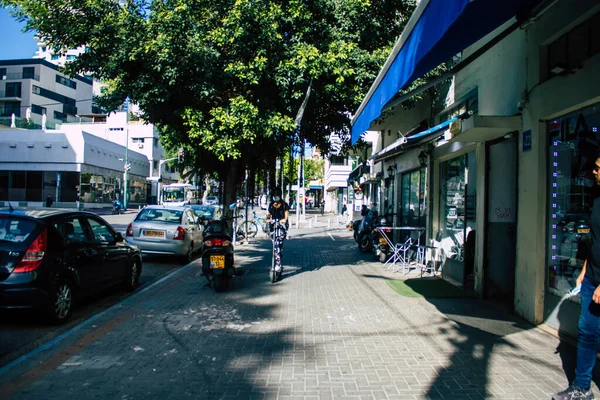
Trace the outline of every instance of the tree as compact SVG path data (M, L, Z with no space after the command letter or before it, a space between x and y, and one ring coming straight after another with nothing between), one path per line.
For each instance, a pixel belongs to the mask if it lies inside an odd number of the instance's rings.
M0 0L0 4L12 7L14 15L25 22L27 29L37 31L58 54L85 44L89 50L64 68L71 75L85 71L108 83L109 90L96 101L107 110L116 109L127 97L138 103L143 112L142 118L157 125L162 131L161 141L167 149L185 148L188 165L199 170L217 173L226 183L226 202L233 199L235 188L242 181L245 169L260 171L271 167L290 145L304 139L327 153L329 149L328 137L332 131L349 138L349 120L369 88L415 6L415 1L397 0L370 1L366 0L235 0ZM310 99L300 127L296 127L294 119L311 82Z

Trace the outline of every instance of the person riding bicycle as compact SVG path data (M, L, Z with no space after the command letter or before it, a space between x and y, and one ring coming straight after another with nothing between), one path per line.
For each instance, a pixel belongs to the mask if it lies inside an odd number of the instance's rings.
M269 205L268 208L267 220L266 221L269 225L271 233L274 231L274 224L270 224L271 220L278 220L285 228L286 233L281 241L280 246L280 253L283 249L283 240L285 240L289 226L288 219L289 221L289 211L290 207L281 197L281 189L275 188L272 194L272 200Z

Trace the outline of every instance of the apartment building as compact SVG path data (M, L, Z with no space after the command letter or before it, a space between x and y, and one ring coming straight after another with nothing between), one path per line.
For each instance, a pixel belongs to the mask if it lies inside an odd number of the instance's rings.
M0 116L3 124L18 127L40 128L44 127L50 129L54 128L57 124L79 120L79 115L88 114L97 111L93 105L93 84L91 79L80 76L70 77L60 72L56 65L41 59L19 59L15 60L0 60Z

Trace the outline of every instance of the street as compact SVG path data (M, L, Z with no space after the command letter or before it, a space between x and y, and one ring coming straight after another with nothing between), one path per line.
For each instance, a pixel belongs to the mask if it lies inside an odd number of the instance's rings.
M112 288L84 300L74 310L72 318L65 326L57 326L49 325L40 320L39 316L32 312L2 312L0 320L0 367L1 367L35 348L41 344L50 340L127 297L132 293L121 292L118 288ZM140 288L147 286L168 272L181 267L181 263L177 260L167 257L157 257L145 256L143 262L143 271L139 281ZM128 223L134 218L135 214L123 214L121 215L102 215L103 218L124 235Z
M405 297L390 289L388 279L417 278L390 272L358 250L350 232L340 227L327 228L324 224L310 228L292 229L283 254L285 269L282 281L272 285L268 279L271 243L263 236L236 248L236 265L246 273L234 279L226 293L215 293L200 275L199 259L179 269L112 306L88 323L81 316L60 341L45 345L0 370L0 391L6 399L63 399L69 397L113 399L251 399L486 399L545 399L564 385L572 365L573 348L495 305L466 295L458 298Z

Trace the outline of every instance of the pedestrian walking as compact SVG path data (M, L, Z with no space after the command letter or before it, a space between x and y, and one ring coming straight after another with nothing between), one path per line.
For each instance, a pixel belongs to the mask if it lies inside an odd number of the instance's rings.
M597 193L593 202L591 218L591 250L576 281L576 287L580 287L581 309L578 324L578 340L575 378L565 390L557 393L551 398L555 400L590 400L595 398L591 388L592 375L600 345L600 219L600 197ZM600 153L597 154L592 173L594 178L596 190L600 185Z
M324 215L325 204L325 200L324 198L321 202L320 208L321 214L322 215Z
M50 208L52 206L53 202L53 198L51 194L48 194L47 198L46 199L46 207Z

